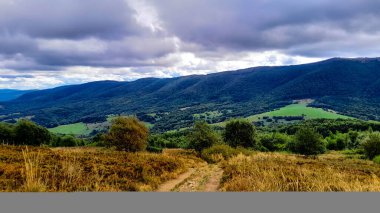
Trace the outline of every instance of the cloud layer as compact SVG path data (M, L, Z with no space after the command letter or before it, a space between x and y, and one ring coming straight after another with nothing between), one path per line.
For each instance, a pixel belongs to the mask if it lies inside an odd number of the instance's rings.
M0 88L15 88L19 89L40 88L98 80L131 80L144 77L167 77L194 74L199 74L264 65L275 65L305 63L331 57L371 57L378 56L380 51L380 28L380 0L310 0L306 1L286 0L233 0L111 0L107 1L99 0L1 0L0 5Z

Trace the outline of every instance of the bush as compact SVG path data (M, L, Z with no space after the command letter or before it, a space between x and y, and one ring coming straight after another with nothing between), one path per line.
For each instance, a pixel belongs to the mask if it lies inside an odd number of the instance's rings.
M149 146L151 146L163 148L187 148L189 147L188 140L187 140L184 132L165 132L167 133L150 135L148 142Z
M189 146L189 148L194 149L200 153L203 149L211 147L211 146L220 142L220 140L218 136L205 121L197 121L188 136Z
M295 136L294 141L289 143L288 146L289 150L295 153L302 154L307 156L312 155L316 155L321 154L325 152L325 145L322 139L322 136L319 134L313 129L306 127L302 128L301 128L296 132Z
M245 155L249 155L253 153L253 151L242 148L238 148L236 149L224 144L220 145L215 145L209 148L203 150L201 155L202 159L203 159L210 163L214 163L219 162L223 160L228 160L228 159L241 153Z
M358 148L360 144L359 143L359 132L351 130L348 132L349 142L347 145L347 148L350 149L354 149Z
M78 145L77 142L77 140L72 136L67 136L63 137L60 141L58 145L60 147L73 147Z
M373 161L378 164L380 164L380 155L376 155L378 156L374 157Z
M256 131L254 127L250 122L243 120L232 120L227 123L226 126L224 134L224 139L226 143L232 147L253 147L257 144L255 139L256 135Z
M109 146L114 146L117 150L122 151L134 152L141 151L145 150L147 146L148 134L148 128L141 122L135 117L118 117L113 120L111 127L108 133L105 137L106 141Z
M27 145L38 146L42 144L49 144L51 137L50 133L47 129L32 122L28 120L20 120L15 127L14 131L15 137L15 141L13 142L17 145Z
M290 140L290 138L288 135L280 133L274 133L270 134L263 134L259 136L259 141L266 151L282 151L286 149L286 146Z
M366 156L370 159L373 159L375 156L380 155L380 133L378 132L371 132L373 133L369 133L367 137L364 140L362 144L362 147Z
M14 141L14 135L13 126L9 124L4 123L0 123L0 143L8 143L6 144L13 143Z
M327 149L332 150L342 150L346 148L350 142L350 138L348 134L339 133L339 132L335 134L332 134L328 137L326 139L327 145Z

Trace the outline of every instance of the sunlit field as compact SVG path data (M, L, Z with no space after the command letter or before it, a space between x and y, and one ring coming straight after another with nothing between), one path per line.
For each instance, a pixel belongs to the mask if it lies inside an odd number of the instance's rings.
M0 145L0 191L12 192L63 192L86 191L153 191L162 183L167 180L175 178L197 162L201 160L193 156L191 152L179 150L172 152L166 152L162 154L154 154L145 152L137 153L130 153L108 150L100 148L37 148L21 146L14 146Z
M316 158L307 158L297 155L281 153L260 153L249 156L239 155L223 163L224 175L221 187L222 191L249 191L266 192L270 191L274 192L279 191L328 192L336 191L351 192L357 192L380 191L380 165L368 160L356 159L351 159L347 156L334 152L322 155Z

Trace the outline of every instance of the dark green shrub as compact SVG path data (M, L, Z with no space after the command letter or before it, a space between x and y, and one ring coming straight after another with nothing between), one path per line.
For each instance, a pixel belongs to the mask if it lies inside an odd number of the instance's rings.
M378 132L371 132L373 133L369 133L368 135L361 144L365 154L369 159L373 159L375 156L380 155L380 133Z
M28 120L20 120L16 125L14 131L15 138L14 143L17 145L27 145L38 146L42 144L49 144L51 139L51 137L50 133L47 129L32 122Z
M332 150L342 150L346 148L350 142L350 139L348 134L339 133L339 132L335 134L330 134L326 139L327 144L326 145L327 149Z
M315 131L314 129L306 127L304 127L299 129L296 133L293 141L289 143L288 144L288 149L293 152L295 153L302 154L307 156L312 155L316 155L321 154L325 152L325 145L322 139L322 136Z
M15 136L14 134L13 127L14 129L13 125L8 124L4 123L0 123L0 143L13 144Z
M350 149L354 149L358 148L360 144L359 141L359 132L357 131L350 130L348 133L349 141L347 145L347 148Z
M377 156L373 158L373 161L378 164L380 164L380 155L377 155Z
M275 132L277 133L267 134L263 134L259 136L259 141L261 146L262 145L265 149L267 151L282 151L286 149L286 146L290 140L290 138L288 135Z
M72 136L64 136L59 142L58 146L61 147L73 147L78 145L76 139Z
M220 139L218 136L206 122L202 121L197 121L194 126L190 132L188 136L189 146L189 148L193 149L199 152L200 153L203 149L208 148L215 144L220 143Z
M240 147L238 146L245 147L253 147L257 144L255 139L256 135L256 131L253 125L249 122L245 120L230 120L226 125L224 135L224 139L226 143L232 147Z

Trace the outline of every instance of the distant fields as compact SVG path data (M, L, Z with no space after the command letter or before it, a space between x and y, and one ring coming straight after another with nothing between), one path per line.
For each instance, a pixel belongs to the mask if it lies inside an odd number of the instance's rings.
M110 124L110 123L114 117L108 117L106 122L98 123L94 123L88 124L80 122L81 123L77 123L65 125L61 125L54 128L50 128L49 131L53 133L60 134L64 134L80 136L88 136L92 131L96 130L100 131L108 128ZM144 122L148 128L152 128L153 124L146 122Z
M306 119L317 119L321 118L328 119L355 119L355 118L339 114L333 111L327 111L320 108L308 107L306 103L302 103L293 104L286 106L276 110L246 117L247 120L251 122L263 121L266 125L272 123L265 120L275 117L298 116L302 116ZM93 130L102 130L108 127L110 123L115 116L107 116L107 122L92 124L78 123L66 125L62 125L54 128L49 129L51 132L59 134L85 135L89 135ZM216 117L223 115L220 111L212 111L192 115L196 119L203 119L210 120ZM150 123L146 122L145 123L149 129L155 125ZM222 122L218 123L213 124L219 126L224 126L226 122ZM283 120L279 120L278 123L289 123Z
M58 126L54 128L49 129L49 131L54 132L52 133L63 134L82 135L86 135L91 133L92 130L84 123L73 123L75 124L64 125Z
M331 110L329 111L320 108L308 107L306 103L298 103L296 104L292 104L272 111L254 115L244 118L251 122L255 122L262 121L266 124L272 123L265 120L269 119L273 119L273 117L290 117L288 116L295 117L303 116L305 120L314 119L355 119L355 118L339 114ZM215 123L214 125L220 126L224 126L226 122ZM278 123L289 123L283 120L279 120Z
M302 103L298 104L293 104L280 108L280 109L264 113L251 116L247 117L248 120L252 121L256 121L265 116L273 117L276 116L304 116L306 120L307 119L316 119L320 118L329 119L352 119L354 118L348 116L337 114L336 112L323 110L324 109L318 108L309 107L305 104L300 104Z

